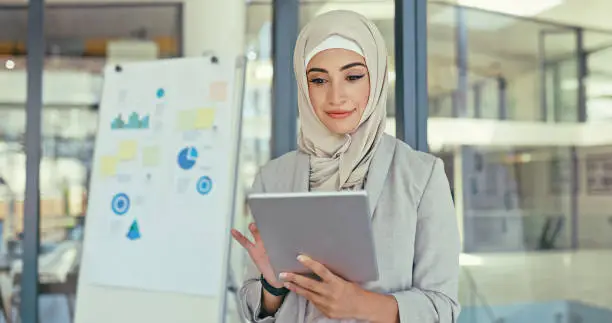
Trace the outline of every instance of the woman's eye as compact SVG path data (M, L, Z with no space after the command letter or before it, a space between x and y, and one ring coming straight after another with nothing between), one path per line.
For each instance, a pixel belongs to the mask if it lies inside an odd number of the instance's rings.
M350 75L346 78L350 81L355 81L360 79L364 77L366 75L364 74L360 75Z
M311 83L318 84L322 84L326 81L324 79L320 78L314 78L310 80Z

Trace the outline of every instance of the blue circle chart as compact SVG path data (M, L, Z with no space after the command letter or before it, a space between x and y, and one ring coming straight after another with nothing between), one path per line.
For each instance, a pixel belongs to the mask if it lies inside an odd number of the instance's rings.
M164 97L165 93L165 90L163 88L159 88L156 93L157 97L160 98Z
M198 157L198 152L195 147L186 147L181 150L178 155L177 161L180 168L187 170L191 169L195 164Z
M198 180L196 188L199 194L206 195L211 191L213 184L211 178L207 176L203 176Z
M130 200L127 194L123 193L119 193L114 196L112 200L111 207L113 211L116 215L123 215L127 213L129 211L130 207Z

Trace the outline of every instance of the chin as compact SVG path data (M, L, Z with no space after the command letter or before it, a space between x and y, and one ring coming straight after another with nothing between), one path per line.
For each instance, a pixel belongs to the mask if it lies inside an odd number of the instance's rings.
M357 127L357 123L349 120L344 120L340 121L336 120L328 120L325 124L330 131L336 134L342 135L347 134L354 132L355 128Z

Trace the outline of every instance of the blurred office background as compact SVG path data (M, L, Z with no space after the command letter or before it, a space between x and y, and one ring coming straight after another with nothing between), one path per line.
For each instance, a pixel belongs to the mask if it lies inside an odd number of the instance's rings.
M604 0L451 0L427 2L427 72L429 96L428 150L444 159L456 205L463 245L460 297L463 309L459 322L612 322L612 144L612 21L607 13L612 11L612 2ZM243 137L240 176L243 190L248 188L258 167L270 159L273 67L272 62L273 4L271 0L207 0L147 1L89 0L59 1L47 0L44 23L46 41L44 62L40 188L41 241L39 267L41 322L72 322L87 200L87 191L95 138L104 64L109 63L199 55L205 52L207 42L225 38L225 46L210 51L246 55L248 60L245 84ZM26 170L24 145L26 112L27 1L1 1L0 6L0 308L6 321L18 322ZM313 0L299 2L300 26L319 13L335 9L355 10L374 20L386 38L391 61L387 132L395 136L394 4L393 0ZM227 33L211 30L215 14L232 23ZM233 272L241 273L245 254L233 252ZM243 230L249 220L242 209L234 226ZM239 322L233 307L228 314L234 322Z

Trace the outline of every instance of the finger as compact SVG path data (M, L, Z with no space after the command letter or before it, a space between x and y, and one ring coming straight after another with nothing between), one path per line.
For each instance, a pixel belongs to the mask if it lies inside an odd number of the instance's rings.
M249 229L252 234L256 244L260 242L261 241L260 234L260 233L255 223L251 223L249 226Z
M290 273L281 273L280 277L283 281L292 283L317 294L321 295L325 295L328 289L324 283L315 280L302 275Z
M304 255L299 255L298 259L302 264L311 270L324 281L331 281L337 277L322 264L311 259L311 258Z
M232 229L231 232L232 235L235 240L247 250L253 247L253 243L240 232L238 230L234 229Z
M291 291L305 298L314 303L320 303L323 301L323 297L313 292L295 284L290 282L285 282L284 286Z

